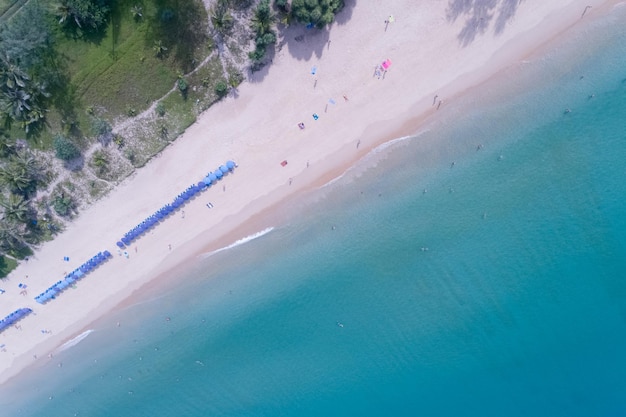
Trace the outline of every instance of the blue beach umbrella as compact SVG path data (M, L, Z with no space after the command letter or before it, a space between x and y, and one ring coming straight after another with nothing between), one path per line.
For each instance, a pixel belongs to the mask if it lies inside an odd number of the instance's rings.
M211 172L208 176L212 183L216 181L217 181L218 177L217 176L214 172Z
M229 169L224 165L221 165L219 168L221 172L225 174L228 173Z
M229 170L233 170L235 168L236 164L232 160L228 160L226 163L226 165Z
M223 177L223 173L219 170L218 170L214 172L214 174L217 178L218 180L222 178Z

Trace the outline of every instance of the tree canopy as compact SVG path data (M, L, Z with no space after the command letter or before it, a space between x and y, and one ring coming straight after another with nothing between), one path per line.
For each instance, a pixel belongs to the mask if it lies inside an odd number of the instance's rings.
M48 95L46 77L41 77L39 73L47 73L43 69L50 45L51 32L45 18L45 12L37 0L26 4L23 10L7 23L0 27L0 112L3 116L5 124L9 125L14 122L19 123L26 132L45 118L46 107L44 102Z
M60 0L56 12L60 24L65 25L74 25L83 30L96 30L106 25L107 19L110 9L109 4L109 0Z
M334 21L335 16L344 6L344 0L293 0L291 4L291 15L299 22L305 24L312 24L319 28L322 28Z

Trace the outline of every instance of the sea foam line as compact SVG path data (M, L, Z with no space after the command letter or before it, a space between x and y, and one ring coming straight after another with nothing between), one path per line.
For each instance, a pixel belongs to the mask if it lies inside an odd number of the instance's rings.
M91 333L95 330L89 329L75 337L66 342L57 349L58 353L76 345L82 341L84 339Z
M370 158L381 153L397 143L412 139L425 132L420 132L413 135L402 136L383 143L370 150L357 164L349 166L346 170L336 177L333 178L319 187L321 189L328 187L334 184L339 181L347 175L358 169L362 170L364 166L362 161L366 161ZM370 167L369 165L365 165L365 167Z
M218 249L208 253L202 255L202 258L206 258L211 256L215 254L241 245L263 236L269 233L274 230L274 227L269 227L258 232L245 237L240 239L229 245Z

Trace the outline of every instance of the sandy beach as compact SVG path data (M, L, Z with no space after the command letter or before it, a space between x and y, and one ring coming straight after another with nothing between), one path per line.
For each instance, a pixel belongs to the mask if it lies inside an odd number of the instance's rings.
M616 0L500 0L492 15L476 9L462 11L461 2L452 0L361 2L350 0L329 31L318 32L296 27L286 30L271 64L253 75L237 92L206 111L192 127L161 154L99 202L81 213L64 233L42 247L0 283L0 318L20 308L32 308L33 313L0 334L0 383L4 383L27 367L48 360L48 354L152 281L204 253L220 248L267 226L258 220L287 198L323 184L337 176L372 149L392 139L415 132L423 121L445 111L448 103L507 68L517 67L575 24L607 14L621 2ZM115 244L123 234L230 158L239 165L217 185L203 192L130 246L128 259L119 255ZM33 298L100 251L107 249L114 257L55 299L42 306ZM376 70L387 58L392 63L387 72ZM27 284L26 294L18 284Z

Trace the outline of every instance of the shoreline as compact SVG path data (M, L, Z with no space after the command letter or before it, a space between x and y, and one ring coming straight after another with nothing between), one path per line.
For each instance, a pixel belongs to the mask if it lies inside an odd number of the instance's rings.
M0 344L6 344L7 351L0 354L0 385L33 363L34 353L42 360L46 354L84 331L89 325L108 312L136 299L138 291L181 267L183 263L212 248L218 249L239 239L243 230L262 230L255 226L285 200L324 184L341 174L377 146L414 132L428 119L437 114L430 104L432 96L425 93L414 98L405 85L419 87L411 77L412 65L389 53L394 65L384 81L371 79L364 74L352 82L349 102L340 103L345 78L352 76L348 70L330 80L324 79L325 58L302 61L279 52L275 63L278 74L259 83L245 83L239 98L229 98L206 111L192 127L162 154L99 202L81 214L57 239L44 245L29 261L20 265L1 285L11 289L11 294L3 294L3 316L20 307L32 307L36 314L21 321L22 330L8 329L0 335ZM76 290L69 290L44 306L37 305L32 298L61 277L62 272L75 268L60 261L66 252L79 264L100 250L114 249L114 243L122 233L213 167L231 157L241 166L220 184L204 192L185 206L186 218L181 218L180 211L132 245L130 261L117 256L79 282ZM559 5L541 6L560 16L562 26L545 29L535 36L539 41L519 38L534 30L537 26L521 27L505 42L489 38L481 41L494 49L488 49L489 57L502 53L498 63L486 68L477 60L472 71L461 73L437 90L448 102L470 91L526 57L539 53L580 20L570 21L586 3L579 1L561 1ZM348 55L365 31L357 22L373 18L364 6L354 6L353 16L345 26L332 25L331 38L339 29L350 42L334 41L328 51L338 49ZM284 84L284 78L296 83L312 82L307 67L320 64L319 85L306 98L289 92L272 99L270 93ZM602 16L601 12L619 2L597 0L585 18L589 20ZM441 29L450 33L448 59L456 59L457 48L451 46L456 40L457 26L444 22ZM337 97L337 111L324 112L323 105L330 95ZM28 297L20 297L15 288L27 274ZM269 110L282 109L291 104L294 108L282 113L279 121L268 116ZM375 97L398 101L381 111ZM220 143L198 143L209 134L221 135ZM432 4L425 6L406 6L415 9L430 7L433 16L442 6ZM313 106L321 116L319 121L313 122L308 114ZM529 3L519 7L535 22ZM522 44L514 55L513 48L504 52L509 42ZM299 132L296 123L306 117L306 130ZM207 211L204 200L217 202L215 208ZM372 88L367 95L356 89L364 85ZM38 329L52 329L53 333L42 337ZM258 136L245 143L241 133ZM408 42L403 31L396 47ZM290 161L284 169L278 165L282 159ZM378 38L360 47L367 50ZM363 142L355 153L355 139ZM418 65L418 58L411 57L411 63ZM172 242L173 250L168 252L168 241ZM133 199L141 191L142 200ZM399 92L405 92L404 96L394 97ZM294 66L299 73L292 76ZM263 71L274 71L272 66Z

